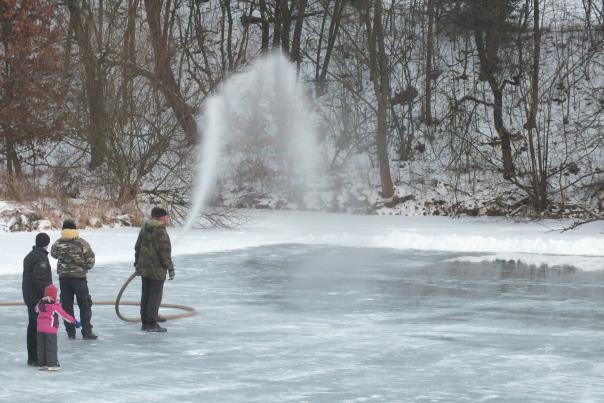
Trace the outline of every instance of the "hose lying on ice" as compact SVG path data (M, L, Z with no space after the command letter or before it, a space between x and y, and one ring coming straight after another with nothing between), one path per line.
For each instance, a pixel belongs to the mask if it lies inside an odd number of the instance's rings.
M114 304L116 315L123 321L136 323L141 321L140 317L134 318L129 318L121 314L119 307L122 305L127 305L140 306L140 303L135 301L128 301L120 302L123 294L125 290L133 279L137 276L134 272L126 281L121 288L115 301L101 301L101 304L106 305L110 305ZM173 304L166 304L162 303L160 307L184 310L184 313L167 315L162 315L163 318L170 320L189 317L196 315L197 313L195 308L183 305Z
M94 305L112 305L115 307L115 311L118 318L124 321L134 323L141 322L140 317L134 318L124 316L120 311L120 305L136 306L140 306L140 302L134 301L121 301L121 298L124 292L132 280L136 277L136 273L133 273L122 286L115 301L94 301ZM165 308L176 309L185 311L184 313L164 315L161 316L164 318L170 320L195 316L197 313L196 309L192 307L184 305L163 303L159 307ZM0 307L7 306L19 306L26 305L21 301L0 301Z

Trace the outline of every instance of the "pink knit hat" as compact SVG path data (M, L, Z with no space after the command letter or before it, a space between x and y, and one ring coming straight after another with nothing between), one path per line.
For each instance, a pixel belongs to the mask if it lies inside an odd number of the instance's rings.
M54 302L55 300L56 302L58 291L57 287L52 284L51 284L47 286L44 291L44 296L50 296Z

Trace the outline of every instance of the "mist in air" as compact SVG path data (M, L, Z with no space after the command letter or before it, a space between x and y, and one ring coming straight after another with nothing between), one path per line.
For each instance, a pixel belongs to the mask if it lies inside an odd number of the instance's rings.
M280 54L274 54L256 60L249 68L228 78L214 95L207 100L203 112L198 118L201 140L197 153L196 167L188 214L182 229L182 234L196 224L211 198L218 179L230 180L230 184L243 189L247 186L270 177L274 186L296 198L301 199L312 183L316 181L319 154L316 142L315 120L306 100L303 89L297 80L296 67Z

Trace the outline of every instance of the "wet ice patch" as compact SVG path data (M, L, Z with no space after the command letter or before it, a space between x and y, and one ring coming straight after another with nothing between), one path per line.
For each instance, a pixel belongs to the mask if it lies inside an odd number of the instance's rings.
M483 263L490 263L498 261L510 262L530 266L562 269L565 268L570 269L575 268L580 270L589 271L604 270L604 257L598 256L568 256L560 255L516 253L492 253L494 254L461 256L453 257L447 261L454 262Z

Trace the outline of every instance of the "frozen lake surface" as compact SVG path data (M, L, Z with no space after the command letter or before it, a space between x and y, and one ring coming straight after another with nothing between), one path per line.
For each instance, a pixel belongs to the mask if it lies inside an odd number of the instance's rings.
M140 326L119 321L111 306L93 306L93 322L98 341L68 341L61 324L59 343L60 372L46 373L26 366L25 337L27 315L24 307L0 307L0 400L5 401L120 401L365 402L476 402L480 401L529 402L604 401L604 271L585 272L568 267L537 267L509 262L475 263L448 261L460 254L291 244L176 257L177 277L164 288L164 302L194 306L200 312L196 317L166 322L168 334L141 333ZM93 298L100 300L114 299L121 284L133 270L128 264L101 264L90 273L89 284ZM0 290L1 300L20 300L21 275L3 275ZM138 299L140 283L137 279L126 292L125 300ZM137 307L124 307L124 312L136 316Z

